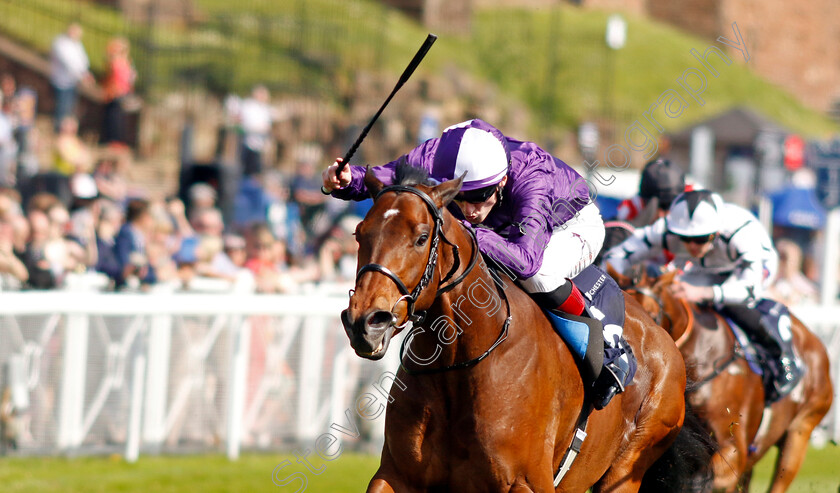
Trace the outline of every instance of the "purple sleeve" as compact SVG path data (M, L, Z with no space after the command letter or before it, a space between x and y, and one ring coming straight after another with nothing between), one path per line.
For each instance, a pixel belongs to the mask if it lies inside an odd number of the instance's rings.
M405 155L384 165L371 167L371 171L385 186L393 184L394 171L398 163L404 160L410 164L431 171L436 144L438 139L432 139L417 147ZM340 199L361 201L371 197L364 183L364 178L367 167L350 165L351 181L349 185L341 189L332 192L332 196Z
M480 250L489 255L497 262L506 267L519 278L529 278L536 274L542 265L543 253L550 239L552 231L547 217L551 202L550 177L541 172L534 172L510 191L510 196L503 199L513 201L513 208L516 212L513 219L514 227L510 228L510 233L506 238L489 229L480 228L476 230Z

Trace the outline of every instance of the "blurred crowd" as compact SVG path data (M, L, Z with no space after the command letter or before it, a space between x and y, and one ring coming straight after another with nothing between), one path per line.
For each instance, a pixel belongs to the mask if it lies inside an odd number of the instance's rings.
M324 151L315 146L299 160L294 173L284 173L264 165L263 151L274 120L266 87L256 86L249 98L229 98L228 116L239 138L237 185L231 214L223 214L219 187L199 181L190 185L185 195L157 198L129 182L132 151L125 143L123 120L126 102L131 96L136 75L129 57L129 44L122 38L109 42L105 72L99 81L91 74L79 24L73 24L53 41L51 52L51 81L55 103L50 136L38 135L35 124L38 93L28 87L17 88L12 74L0 75L0 291L31 289L93 289L97 290L291 293L325 281L352 281L355 271L355 242L352 235L363 209L321 195L318 167ZM86 84L99 88L105 107L103 127L92 137L82 137L76 111L79 87ZM48 153L35 151L49 141Z

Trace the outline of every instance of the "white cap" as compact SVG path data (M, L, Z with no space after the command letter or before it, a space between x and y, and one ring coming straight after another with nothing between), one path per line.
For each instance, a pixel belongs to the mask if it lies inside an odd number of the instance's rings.
M696 190L685 192L676 197L666 217L667 231L680 236L695 237L716 233L720 229L724 203L721 197L717 194L707 190Z

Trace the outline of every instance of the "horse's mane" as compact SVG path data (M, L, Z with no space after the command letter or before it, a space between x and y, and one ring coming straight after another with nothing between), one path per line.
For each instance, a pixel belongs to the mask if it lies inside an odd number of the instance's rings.
M435 184L430 179L428 171L422 168L413 166L403 161L403 162L398 163L395 169L395 175L394 184L408 186L412 186L420 184L429 186L433 186Z

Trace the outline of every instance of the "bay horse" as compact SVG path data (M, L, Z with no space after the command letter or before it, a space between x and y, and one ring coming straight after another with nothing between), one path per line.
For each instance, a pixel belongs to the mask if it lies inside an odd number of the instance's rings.
M754 465L774 446L778 448L778 455L770 489L770 493L781 493L787 490L798 472L805 457L811 433L829 411L833 396L828 357L824 344L791 313L794 346L808 368L801 381L788 395L765 407L765 393L762 378L751 370L726 319L710 308L703 308L672 296L669 289L678 273L674 271L655 277L649 277L645 268L636 269L635 276L622 276L607 266L608 273L650 313L672 337L685 358L689 380L697 383L687 394L689 404L718 443L719 449L712 459L715 491L748 491Z
M421 180L400 181L398 168L396 185L386 187L368 170L364 181L375 202L354 233L359 246L356 283L347 308L340 316L354 352L364 358L376 360L384 356L394 335L413 322L404 342L401 364L392 385L386 413L385 437L380 466L366 489L370 493L401 492L583 492L592 487L595 492L638 492L650 466L683 436L686 379L683 360L669 336L627 294L625 338L635 350L639 368L634 381L603 410L595 411L584 400L585 386L573 355L531 297L511 282L498 286L480 256L474 234L445 209L461 187L461 178L430 186ZM575 459L556 487L554 477L571 444L585 437ZM582 416L589 416L584 435L576 431Z

